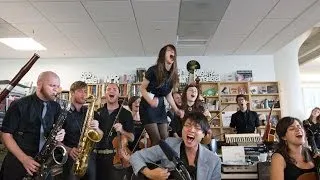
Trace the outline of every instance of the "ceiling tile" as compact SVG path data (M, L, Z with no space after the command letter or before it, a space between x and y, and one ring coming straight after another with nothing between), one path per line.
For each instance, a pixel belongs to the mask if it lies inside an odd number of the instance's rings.
M71 38L71 41L75 44L76 44L79 49L87 56L85 57L99 57L103 56L108 57L113 57L114 55L113 51L110 49L106 41L102 38L98 38L94 36L82 36L84 37Z
M177 46L176 49L177 47L177 52L178 56L203 56L205 51L205 46Z
M91 21L90 17L83 6L82 6L81 2L32 2L41 12L43 15L47 17L50 21L54 23L73 22L86 22Z
M274 7L279 0L232 0L229 5L223 18L223 20L235 20L242 21L249 18L250 19L255 18L260 20L267 15L270 10Z
M135 20L131 4L129 1L113 1L115 2L107 1L90 1L88 2L84 2L85 7L88 11L95 22L116 21L133 21Z
M281 0L275 7L268 15L267 18L285 19L290 18L292 19L295 18L308 7L313 4L317 0L300 1L302 0ZM287 6L290 4L290 7Z
M178 32L179 40L182 39L201 39L207 40L211 35L217 28L219 24L219 22L215 21L179 21L179 27Z
M316 3L296 19L286 27L286 28L271 39L259 49L257 53L260 54L272 54L279 49L284 46L297 37L309 29L315 24L319 22L320 22L320 1L316 1L318 2Z
M103 38L102 34L100 33L98 28L96 27L94 23L90 22L86 22L84 23L55 23L55 24L60 31L64 34L69 37L84 37L88 36L91 37L91 36Z
M226 36L214 36L211 42L210 41L208 45L205 54L209 56L212 55L229 55L234 53L234 52L240 45L243 41L245 37L244 36L234 35L228 35Z
M28 24L22 23L17 23L12 25L14 26L25 34L36 39L41 40L51 40L57 38L59 38L65 36L58 31L52 24L48 23L26 23Z
M116 56L118 56L122 55L127 56L131 54L135 56L143 54L143 50L140 37L138 31L137 26L135 22L129 21L131 22L108 22L98 23L98 26L100 30L105 37L109 45L114 52L115 52Z
M288 20L282 19L264 19L266 20L262 21L252 34L248 37L236 52L238 54L243 54L241 53L248 54L255 54L258 49L278 33L293 20L291 19L286 19Z
M222 17L223 17L228 6L230 2L230 0L213 0L207 1L209 0L185 1L184 0L181 2L179 20L182 21L220 21Z
M0 24L0 38L4 38L15 37L13 38L22 37L26 37L26 35L14 27L10 24L6 23L8 24L1 23L3 24Z
M249 18L241 21L235 20L222 20L219 25L216 34L215 32L215 36L218 35L229 35L227 34L234 35L246 35L250 34L251 31L253 31L260 21L259 19L253 18Z
M180 1L174 0L170 0L172 1L133 1L134 12L137 20L140 21L176 21L178 20L180 4Z
M0 17L9 23L35 23L44 22L47 20L28 2L0 2Z

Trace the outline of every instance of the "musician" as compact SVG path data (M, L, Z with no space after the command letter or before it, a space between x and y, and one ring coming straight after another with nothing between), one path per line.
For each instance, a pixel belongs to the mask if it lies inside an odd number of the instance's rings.
M240 94L236 96L236 101L240 109L240 110L233 114L232 114L230 126L231 127L236 129L237 133L254 133L256 128L260 126L259 119L257 113L248 109L247 104L246 96L242 94Z
M211 116L210 112L206 109L205 110L204 104L199 98L199 93L196 84L191 83L185 87L183 92L182 94L182 98L181 109L184 110L185 114L187 114L193 112L200 112L209 117ZM175 115L171 123L170 124L171 129L172 127L172 132L175 138L176 137L181 137L182 133L182 121L183 119L178 116Z
M84 105L86 103L87 91L87 84L82 81L77 81L72 84L70 88L71 102L72 104L70 112L68 114L63 127L64 127L66 134L63 143L67 150L69 157L67 161L63 167L63 179L73 180L81 178L75 176L73 172L73 168L74 161L78 158L79 152L78 146L80 137L82 132L84 122L86 117L87 109ZM91 153L89 158L88 167L85 177L89 180L96 180L95 158L95 154ZM101 134L103 133L99 128L99 122L96 120L91 120L90 127L91 128L97 131Z
M160 139L165 139L168 135L168 124L164 101L165 97L170 105L179 116L183 117L183 111L179 110L176 106L173 99L172 94L172 90L178 81L176 54L176 49L173 45L169 44L161 48L156 65L149 68L146 73L142 83L140 87L142 97L140 105L140 116L145 128L151 139L152 145L155 145L159 143Z
M304 146L305 142L305 131L304 131L300 120L292 117L285 117L280 119L276 127L276 132L279 137L279 147L277 151L273 154L271 164L271 180L290 180L302 178L307 175L314 174L316 171L315 165L312 159L312 157L308 148ZM308 180L312 180L312 178L307 178Z
M37 171L40 166L40 164L33 159L41 149L45 142L45 138L50 132L53 126L54 121L57 120L60 111L60 107L58 103L54 102L60 86L60 80L57 74L51 71L42 72L38 77L37 82L37 88L35 93L12 102L8 110L5 115L1 129L2 133L2 141L8 150L8 152L4 159L1 169L0 179L7 180L13 180L22 179L27 173L32 175ZM62 128L58 133L55 139L59 142L63 140L65 132ZM52 177L48 177L49 180Z
M317 107L312 110L312 111L309 118L308 119L303 121L303 125L306 130L308 137L313 135L314 137L314 139L318 149L320 149L320 108ZM312 131L309 131L310 130Z
M200 144L201 139L205 136L210 127L206 118L203 113L197 112L193 112L185 115L183 128L182 133L182 138L176 138L170 137L166 139L167 144L176 152L186 167L192 179L203 180L216 180L221 179L221 162L220 158L211 151L206 148ZM160 180L169 178L170 173L167 169L171 169L174 167L173 163L170 163L161 149L159 145L158 145L139 151L135 152L130 158L130 162L136 175L140 172L145 176L150 179L155 179ZM161 160L161 168L149 169L145 163L154 163Z
M123 171L116 169L113 165L113 159L116 151L112 144L113 139L115 138L117 134L116 132L120 132L120 134L127 138L130 143L134 140L133 118L130 112L124 108L122 108L120 114L119 111L121 106L118 102L119 94L119 87L113 83L109 83L106 88L106 103L102 108L98 109L95 115L99 121L99 122L104 133L102 140L97 144L95 152L96 152L97 179L98 180L105 180L106 178L115 180L122 179ZM116 117L119 112L119 122L115 124ZM111 131L111 137L109 135Z
M140 119L139 110L140 103L141 99L139 96L132 96L128 101L128 105L129 109L131 112L133 118L134 132L134 136L135 138L133 142L129 144L130 148L131 152L136 144L137 144L138 138L140 136L144 129Z
M176 103L177 108L179 108L180 110L182 103L181 94L178 92L174 92L173 91L172 96L174 100L175 105ZM167 116L169 117L171 121L173 120L174 116L175 113L173 108L171 107L167 112ZM172 134L169 135L172 137ZM169 125L170 127L170 124Z

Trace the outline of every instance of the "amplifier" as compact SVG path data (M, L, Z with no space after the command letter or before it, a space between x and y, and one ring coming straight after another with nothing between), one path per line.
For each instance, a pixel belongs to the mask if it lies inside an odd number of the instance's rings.
M250 165L222 165L222 172L227 173L238 173L236 172L243 173L257 173L257 162L256 164Z

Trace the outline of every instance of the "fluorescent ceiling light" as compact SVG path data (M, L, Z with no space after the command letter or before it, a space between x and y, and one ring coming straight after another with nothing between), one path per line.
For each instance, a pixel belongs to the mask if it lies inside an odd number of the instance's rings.
M39 43L37 42L32 38L0 38L0 42L1 42L12 48L16 50L24 51L45 50L47 49Z

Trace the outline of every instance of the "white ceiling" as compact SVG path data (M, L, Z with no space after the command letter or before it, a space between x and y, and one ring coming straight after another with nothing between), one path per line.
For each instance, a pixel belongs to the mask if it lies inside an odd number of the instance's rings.
M160 48L167 43L177 44L177 33L189 36L195 35L199 38L208 37L203 45L194 45L190 44L177 46L178 55L216 55L271 54L316 24L320 22L320 0L181 0L69 0L0 0L0 37L29 36L34 38L49 50L40 52L41 58L55 58L76 57L80 58L91 57L145 56L156 56ZM18 52L0 43L0 58L24 58L30 56L30 52ZM206 3L211 5L205 7Z

